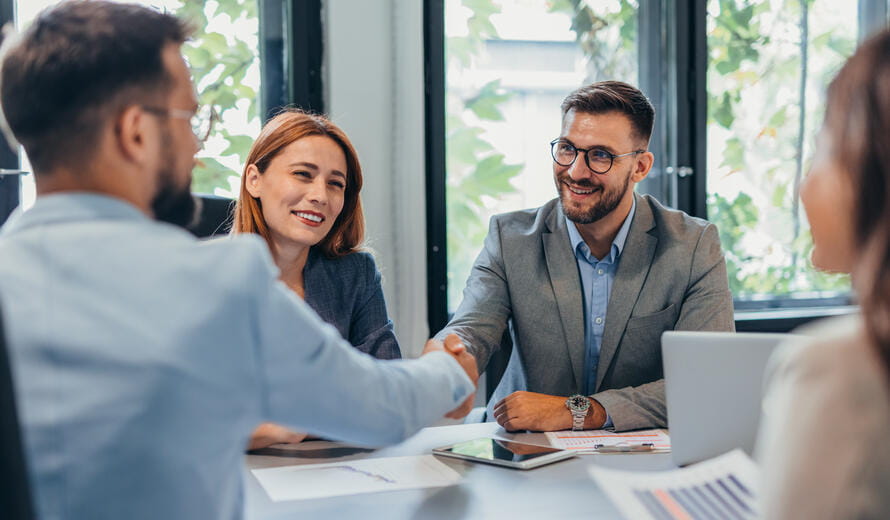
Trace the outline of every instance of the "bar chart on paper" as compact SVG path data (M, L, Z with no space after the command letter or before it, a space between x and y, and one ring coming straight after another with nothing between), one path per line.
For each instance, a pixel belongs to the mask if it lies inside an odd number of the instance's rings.
M672 520L749 519L759 518L757 502L757 487L759 480L759 470L751 459L740 450L735 450L726 454L683 469L661 472L630 472L594 467L590 469L591 475L626 518L633 519Z

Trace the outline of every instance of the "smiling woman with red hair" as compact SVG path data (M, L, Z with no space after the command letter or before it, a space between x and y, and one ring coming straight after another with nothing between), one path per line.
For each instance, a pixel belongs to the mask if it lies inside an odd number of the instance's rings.
M364 223L359 193L363 182L361 168L356 152L344 132L325 117L296 110L285 110L268 121L250 150L243 173L240 192L234 211L233 233L256 233L264 238L281 273L280 279L355 347L363 352L382 359L401 358L401 353L387 313L378 271L371 255L360 250L364 233ZM249 447L254 449L280 442L299 442L305 435L290 432L276 425L264 424L254 434Z

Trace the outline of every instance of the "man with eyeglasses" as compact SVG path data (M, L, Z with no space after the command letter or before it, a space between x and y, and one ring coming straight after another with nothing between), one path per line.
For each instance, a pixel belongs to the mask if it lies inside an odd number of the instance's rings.
M256 423L275 422L330 438L375 445L397 442L446 415L460 418L472 407L476 363L455 337L429 342L419 360L379 361L357 351L281 282L264 240L252 234L201 243L184 230L155 220L187 220L194 209L189 192L194 156L212 118L194 118L198 102L180 49L189 29L175 17L133 4L89 0L64 3L40 14L21 38L11 44L2 62L2 108L10 129L29 153L39 194L33 208L15 215L0 229L0 290L28 465L38 518L104 519L234 519L243 516L243 450Z
M549 144L558 197L539 208L498 215L491 219L489 233L469 277L459 309L439 336L456 333L476 358L480 371L485 369L494 353L512 344L508 365L488 405L486 416L509 430L547 431L610 428L617 430L663 427L667 424L660 344L661 333L667 330L734 331L732 300L717 229L710 223L664 207L651 196L635 194L634 187L648 175L655 158L648 148L655 112L647 98L631 84L606 80L577 89L563 100L561 135Z

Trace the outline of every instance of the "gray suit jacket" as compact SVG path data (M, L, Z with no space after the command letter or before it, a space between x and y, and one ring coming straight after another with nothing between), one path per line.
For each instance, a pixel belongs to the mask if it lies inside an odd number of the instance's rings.
M732 297L728 287L726 270L716 226L663 206L649 196L635 195L637 206L615 277L606 318L593 397L604 406L617 430L667 426L660 339L665 330L699 330L730 331L734 329ZM461 304L449 324L436 337L457 333L477 359L481 372L500 345L507 326L514 346L507 368L489 403L489 419L493 405L518 389L567 397L583 389L585 348L583 306L580 276L559 202L556 198L539 208L497 215L491 219L489 233L468 279Z

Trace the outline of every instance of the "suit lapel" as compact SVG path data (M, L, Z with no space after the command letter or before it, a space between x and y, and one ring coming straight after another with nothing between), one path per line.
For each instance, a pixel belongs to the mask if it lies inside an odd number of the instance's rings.
M606 373L617 351L618 345L647 276L650 268L658 240L648 232L655 226L651 208L644 198L636 195L636 211L620 259L613 283L607 311L597 370L596 391L599 391Z
M571 362L575 380L574 385L580 393L582 388L585 352L584 337L584 315L580 277L575 257L571 248L564 216L556 203L546 218L548 230L542 234L543 246L549 275L565 337L567 353Z

